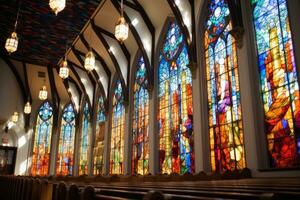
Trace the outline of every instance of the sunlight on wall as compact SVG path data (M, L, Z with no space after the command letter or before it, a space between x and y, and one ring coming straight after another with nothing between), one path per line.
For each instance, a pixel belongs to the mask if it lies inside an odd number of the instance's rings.
M18 148L20 148L25 145L27 141L25 135L21 136L18 140Z
M20 165L19 173L20 175L24 175L25 174L27 169L28 169L27 163L28 159L27 159L23 161L22 161Z

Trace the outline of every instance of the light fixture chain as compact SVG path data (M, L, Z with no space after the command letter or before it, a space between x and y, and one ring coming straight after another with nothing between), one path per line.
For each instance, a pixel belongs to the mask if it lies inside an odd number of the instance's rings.
M123 12L124 8L123 4L123 0L121 0L121 15L123 18Z
M18 7L18 9L15 23L14 29L16 32L16 30L18 23L19 15L22 3L22 0L20 0Z

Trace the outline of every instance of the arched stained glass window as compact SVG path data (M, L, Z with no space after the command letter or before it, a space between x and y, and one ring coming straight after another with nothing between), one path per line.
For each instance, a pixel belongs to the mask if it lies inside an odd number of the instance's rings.
M134 101L133 126L133 135L132 164L132 174L139 174L143 175L149 173L149 95L147 90L148 82L146 75L146 69L143 57L138 60L137 66L137 70L135 75L134 88L133 87L134 93Z
M104 159L103 161L104 151L104 144L105 124L106 119L105 114L105 105L104 100L102 96L101 95L98 101L97 114L96 134L94 149L94 175L104 174L103 173L103 165Z
M268 150L271 167L276 168L282 168L299 167L300 161L300 139L299 135L300 131L300 115L299 88L291 32L288 14L287 0L251 0L253 15L253 19L256 38L261 89L263 101L265 118L265 130L267 138Z
M59 143L57 157L56 174L59 175L73 175L74 154L75 136L75 125L76 127L75 120L76 115L74 109L74 108L72 104L68 104L65 108L63 112L62 120L61 125L61 130L59 139Z
M124 136L125 114L124 99L122 90L122 86L120 81L117 81L117 83L114 92L113 100L112 121L111 139L110 152L110 174L123 174L124 170Z
M187 47L182 33L178 25L174 20L170 20L168 24L168 28L160 54L159 60L158 79L159 92L158 93L158 112L159 134L159 139L160 145L159 154L160 172L165 173L177 173L181 174L188 173L192 173L195 171L194 162L193 116L192 101L192 77L191 72L188 66L190 61L188 56Z
M80 150L79 169L79 175L88 174L88 161L90 153L90 149L89 151L90 145L91 136L90 125L90 116L88 103L85 103L84 109L83 112L82 125L82 129L80 141Z
M206 73L208 96L209 122L210 146L211 153L210 154L212 170L224 171L229 170L241 169L245 167L245 157L243 136L243 132L239 80L236 43L234 38L230 33L232 30L232 24L229 7L228 8L227 0L211 0L208 7L209 13L206 23L205 42Z
M50 156L51 144L52 129L53 117L53 109L49 102L44 102L39 109L36 125L33 148L32 160L31 175L34 176L38 175L40 176L44 176L48 175L49 171Z

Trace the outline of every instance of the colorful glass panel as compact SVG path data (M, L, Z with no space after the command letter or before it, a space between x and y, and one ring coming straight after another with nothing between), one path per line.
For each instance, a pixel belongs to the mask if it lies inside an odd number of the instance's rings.
M208 96L209 122L210 148L210 154L212 170L224 171L229 170L241 169L245 167L245 157L243 137L243 131L241 107L240 96L239 80L236 45L235 40L230 33L232 30L232 25L229 8L226 0L212 0L208 7L209 13L206 23L205 44L206 68L206 73Z
M103 173L103 167L104 159L103 161L104 151L104 144L105 124L106 119L105 114L105 106L103 97L101 96L98 101L97 115L96 134L94 149L94 175L104 174Z
M256 38L261 89L264 108L265 120L265 130L267 138L268 150L270 161L271 168L286 168L299 167L300 161L300 114L299 89L293 45L288 14L287 0L251 0L253 15L253 19Z
M189 67L189 59L187 49L182 32L175 21L170 21L162 49L160 52L158 75L159 78L158 107L159 139L160 145L159 153L160 173L176 173L180 174L191 173L195 172L194 155L193 122L192 89L192 76Z
M32 161L31 174L33 176L39 175L40 176L45 176L49 174L50 153L51 147L52 128L53 118L53 109L50 104L49 102L44 102L39 109L36 125L33 147Z
M65 108L63 112L59 142L57 157L56 174L65 176L68 175L72 175L73 173L74 156L75 134L75 125L76 127L75 120L76 114L75 114L73 105L72 104L68 104Z
M117 80L116 86L114 92L113 100L112 125L111 135L110 156L110 174L123 174L124 170L124 138L125 112L124 101L121 82Z
M80 150L79 169L79 175L88 174L88 162L90 151L90 142L91 136L90 125L89 120L90 122L90 116L88 103L86 103L84 107L83 113L82 126L82 131L80 141Z
M146 75L146 69L143 57L141 57L137 64L137 70L135 76L134 89L134 101L133 126L133 138L132 161L132 174L139 174L144 175L149 172L149 95L147 90L148 82Z

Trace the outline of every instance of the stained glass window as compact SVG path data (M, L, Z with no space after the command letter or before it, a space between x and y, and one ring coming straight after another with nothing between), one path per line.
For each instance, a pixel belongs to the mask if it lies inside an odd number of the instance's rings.
M90 152L89 147L90 149L90 139L91 135L90 126L90 116L88 103L85 103L84 109L83 112L82 125L82 129L80 141L80 150L79 169L79 175L88 174L88 161Z
M270 162L272 168L279 168L298 167L300 163L299 161L300 155L300 115L299 88L291 32L288 14L287 0L251 0L253 15L253 19L256 38L261 89L264 108L265 122L265 130L267 138L268 150Z
M160 52L159 61L158 78L159 76L158 109L159 137L159 142L160 146L159 153L160 173L177 173L179 174L192 173L195 171L194 158L193 121L192 92L192 77L191 72L188 66L190 61L188 56L187 47L182 33L178 25L175 21L170 21L168 24L168 28L162 48Z
M230 11L226 0L212 0L208 7L209 13L206 23L205 42L206 74L208 97L209 121L210 149L211 162L212 170L224 171L229 170L241 169L245 167L245 157L243 137L243 131L241 107L240 96L239 80L236 45L234 37L230 33L232 30L232 23L230 15Z
M39 109L37 119L34 138L33 149L32 160L31 175L34 176L38 175L40 176L44 176L48 175L49 171L50 156L51 144L52 129L53 117L53 109L49 102L44 102Z
M132 135L133 133L132 163L132 174L139 174L144 175L149 172L149 95L147 90L148 82L146 75L146 69L143 57L138 60L137 66L137 70L135 76L134 89L133 87L134 93L134 105L133 122L132 127L133 125Z
M104 174L103 173L103 165L104 159L103 161L104 151L104 144L105 124L106 119L105 114L105 106L103 97L101 96L98 101L97 114L96 135L94 147L94 175Z
M68 104L65 108L63 112L62 120L61 125L61 130L59 139L59 143L57 156L56 173L58 175L72 175L73 173L74 154L75 136L75 115L74 108L72 104Z
M117 83L114 92L113 100L112 125L111 135L110 156L110 174L123 174L124 170L124 135L125 113L124 100L122 90L122 86L120 81L117 81Z

